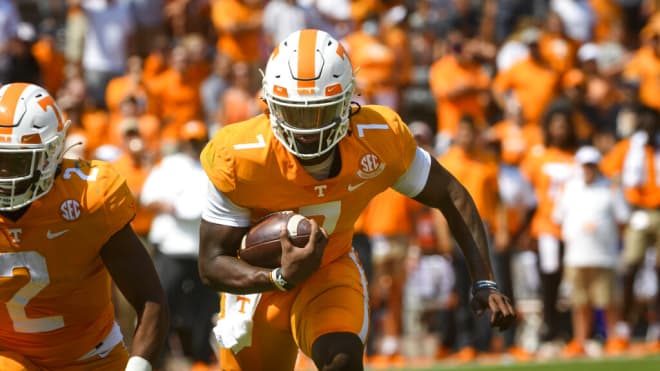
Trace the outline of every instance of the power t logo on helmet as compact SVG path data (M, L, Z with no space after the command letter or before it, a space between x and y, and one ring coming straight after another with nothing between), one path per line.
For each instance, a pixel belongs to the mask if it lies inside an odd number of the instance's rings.
M63 120L63 113L46 90L36 85L21 83L11 83L0 88L0 164L0 210L16 210L45 195L52 187L57 168L62 159L65 134L70 122Z
M324 31L307 29L293 33L278 45L269 58L263 80L264 95L269 108L271 124L276 137L290 152L302 159L312 159L329 152L346 134L348 129L351 103L354 87L354 78L351 63L341 44Z

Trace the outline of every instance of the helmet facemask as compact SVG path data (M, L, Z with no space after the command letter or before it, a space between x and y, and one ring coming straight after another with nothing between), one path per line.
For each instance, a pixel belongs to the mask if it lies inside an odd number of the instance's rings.
M0 211L9 211L18 210L46 194L52 187L57 170L63 156L63 145L65 134L70 122L66 122L64 129L45 143L41 144L6 145L0 143L0 154L2 166L0 166Z
M351 85L341 94L328 99L299 102L285 99L266 93L266 100L268 104L272 129L276 137L292 154L301 159L313 159L321 156L331 151L346 134L348 130L351 105L351 99L353 92L353 85Z

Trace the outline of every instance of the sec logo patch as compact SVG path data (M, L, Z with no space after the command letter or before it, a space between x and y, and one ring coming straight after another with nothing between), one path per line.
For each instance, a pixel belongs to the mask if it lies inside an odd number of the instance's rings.
M359 167L360 168L357 173L360 178L365 179L369 179L373 178L377 176L384 170L385 164L381 162L378 156L372 153L364 155L360 160Z
M60 205L60 209L62 218L68 221L73 221L79 218L81 213L80 210L80 205L78 201L74 200L66 200Z

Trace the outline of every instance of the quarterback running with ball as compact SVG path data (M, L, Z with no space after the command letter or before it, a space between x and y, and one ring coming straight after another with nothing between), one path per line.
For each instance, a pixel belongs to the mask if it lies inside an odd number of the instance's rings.
M493 277L484 225L471 198L463 186L416 143L407 126L395 111L383 106L358 106L351 103L355 87L353 67L341 44L322 30L308 29L292 33L274 49L268 61L263 78L263 92L268 108L267 112L246 121L225 127L216 133L201 155L202 164L210 180L208 201L201 223L199 266L203 282L222 293L221 312L215 332L221 346L221 364L229 370L232 361L243 370L293 370L298 349L311 358L320 370L363 370L363 346L367 335L369 314L366 279L351 244L354 223L367 204L374 196L390 187L418 201L441 210L465 256L474 284L472 306L478 314L490 310L492 326L505 328L514 320L514 311L508 298L499 291ZM280 267L268 269L250 265L236 258L242 237L256 221L270 212L292 210L313 220L310 240L304 248L293 247L284 230L281 236L282 254ZM315 239L317 233L324 233L329 239Z

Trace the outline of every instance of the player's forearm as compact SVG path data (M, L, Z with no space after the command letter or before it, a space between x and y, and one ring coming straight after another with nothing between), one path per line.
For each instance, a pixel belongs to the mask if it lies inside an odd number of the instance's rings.
M147 301L142 308L138 308L137 312L138 316L138 321L133 340L131 352L131 356L138 356L147 360L153 365L156 361L161 351L168 332L169 324L169 314L166 301L164 299L158 302L152 301Z
M217 256L210 259L200 260L199 269L202 282L215 291L237 294L246 294L270 291L276 289L270 278L270 274L271 270L252 266L245 263L231 256Z
M489 256L488 241L484 224L471 197L465 188L458 181L454 180L448 183L448 191L449 201L445 202L441 210L446 218L450 229L464 256L473 281L482 280L493 280L493 275Z

